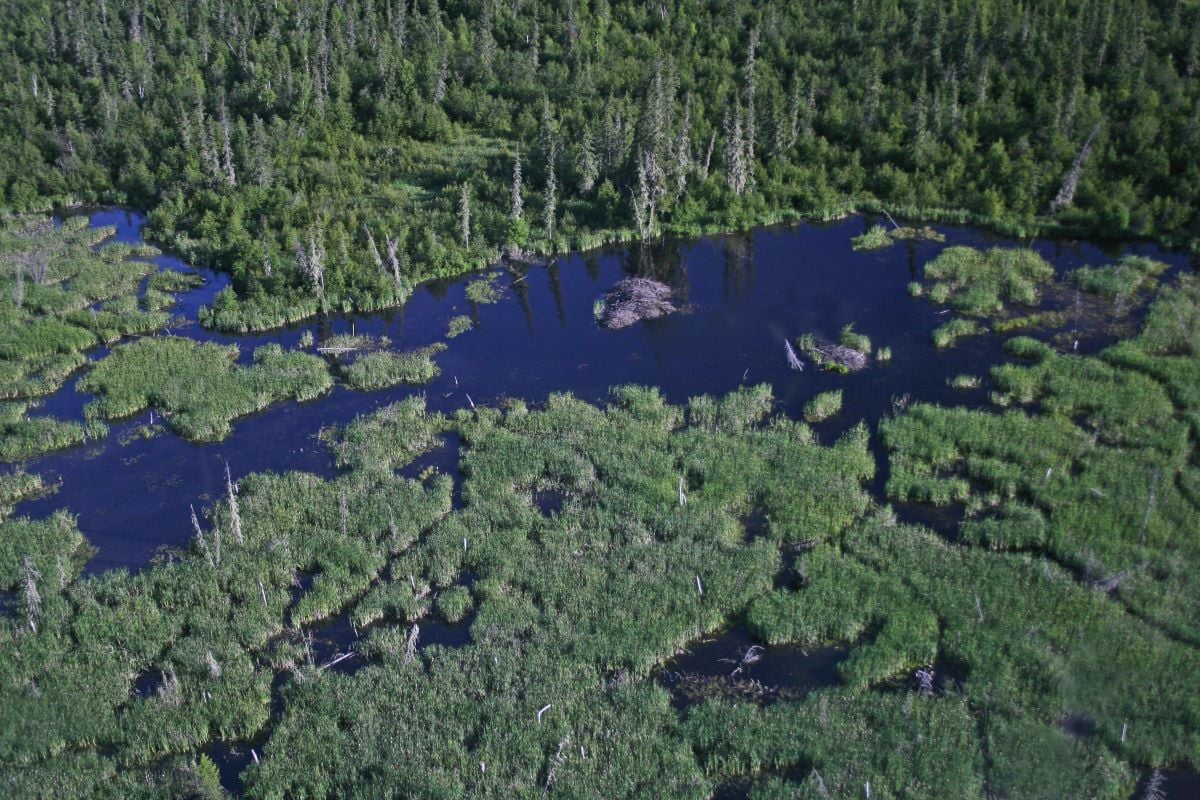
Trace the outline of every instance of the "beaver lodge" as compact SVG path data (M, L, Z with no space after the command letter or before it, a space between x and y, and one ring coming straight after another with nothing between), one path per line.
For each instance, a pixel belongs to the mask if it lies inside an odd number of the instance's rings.
M672 289L666 285L648 278L632 277L621 280L604 295L602 308L598 310L597 319L601 326L610 330L622 329L643 320L656 318L676 312L680 309L672 302Z
M867 366L868 355L862 351L840 344L824 341L817 339L810 334L799 337L798 344L801 350L818 365L828 370L840 372L849 372L858 371Z

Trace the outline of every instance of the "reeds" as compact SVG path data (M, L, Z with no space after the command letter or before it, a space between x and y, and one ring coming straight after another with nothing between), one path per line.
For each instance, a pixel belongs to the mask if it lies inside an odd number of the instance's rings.
M351 388L361 391L370 391L403 384L421 384L429 382L440 374L440 369L432 357L447 349L445 343L436 343L426 347L402 353L391 351L378 351L359 356L341 370L343 378Z
M319 396L333 385L323 360L313 355L284 351L277 344L265 345L254 352L254 362L249 368L236 365L237 349L175 337L153 337L117 347L79 382L79 389L96 395L84 410L90 418L116 419L129 416L148 408L157 410L172 429L187 439L209 441L222 439L230 433L232 420L287 398L302 401Z

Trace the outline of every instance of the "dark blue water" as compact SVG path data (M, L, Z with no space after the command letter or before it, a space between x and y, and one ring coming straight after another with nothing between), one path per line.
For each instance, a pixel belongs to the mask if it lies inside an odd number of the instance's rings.
M341 387L308 403L282 403L234 423L232 436L221 443L196 445L167 432L147 441L129 434L149 421L149 413L113 425L109 439L43 457L25 466L62 486L56 494L21 504L16 513L39 517L63 506L78 516L80 528L99 551L89 569L145 566L159 546L183 546L190 537L189 505L200 508L221 495L227 462L235 478L257 471L306 470L329 475L334 467L317 434L415 392L425 394L430 409L451 411L469 404L494 404L509 396L542 403L551 392L569 391L589 401L604 401L611 387L623 383L655 384L672 403L705 393L721 395L742 385L770 382L782 412L796 416L815 393L840 387L845 392L843 413L815 428L827 440L861 419L873 425L900 397L983 406L987 391L960 392L947 388L946 379L962 372L985 375L988 365L1003 360L1003 335L975 336L944 352L932 348L930 333L949 316L925 301L907 296L907 283L920 277L920 266L950 244L1018 245L969 228L943 228L947 242L904 244L871 253L853 253L849 240L872 222L858 216L836 223L760 230L749 234L572 255L547 265L496 272L505 297L497 304L475 306L465 298L466 279L422 285L403 308L370 316L332 316L255 336L224 336L195 324L197 310L228 284L226 277L198 268L207 285L182 294L175 312L191 322L171 329L175 334L240 346L243 360L269 341L295 348L306 330L317 338L351 331L389 337L397 349L443 341L450 317L469 313L477 327L453 340L439 357L442 375L428 386L361 393ZM653 276L677 288L690 310L612 333L594 322L593 304L616 280L633 273ZM851 321L878 346L891 347L894 360L845 377L823 372L811 365L801 372L788 370L783 342L808 331L832 339ZM1085 264L1109 263L1117 254L1085 243L1032 242L1061 272ZM92 213L92 226L115 225L117 242L140 243L144 217L121 210ZM79 419L88 397L76 391L74 379L36 412ZM1098 323L1078 334L1083 350L1095 350L1111 337ZM1175 269L1187 268L1187 257L1144 245L1125 248L1168 261ZM163 269L192 269L168 255L152 259Z

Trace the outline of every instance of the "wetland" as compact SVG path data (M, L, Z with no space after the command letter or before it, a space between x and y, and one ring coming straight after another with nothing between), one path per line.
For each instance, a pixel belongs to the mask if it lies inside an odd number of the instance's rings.
M863 217L570 255L545 264L504 264L471 278L422 284L402 307L374 315L331 314L246 337L202 325L229 280L145 245L140 215L110 209L82 216L5 219L0 332L3 379L0 664L0 780L10 795L321 797L335 795L499 796L850 797L894 797L1073 797L1192 796L1200 763L1200 457L1200 286L1188 257L1151 246L1008 240L954 225L865 247L881 221ZM608 330L596 320L597 302L631 276L669 288L677 312ZM862 368L830 369L819 342L861 355Z

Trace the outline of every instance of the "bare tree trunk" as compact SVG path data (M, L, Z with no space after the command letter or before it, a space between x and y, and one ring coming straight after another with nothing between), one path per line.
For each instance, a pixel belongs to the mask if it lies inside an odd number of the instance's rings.
M1049 206L1048 212L1051 216L1061 209L1071 205L1086 162L1090 154L1094 139L1100 130L1101 126L1098 122L1080 150L1058 193Z

